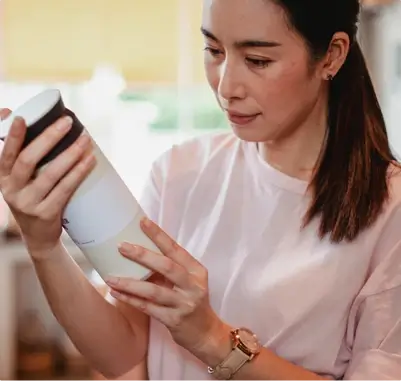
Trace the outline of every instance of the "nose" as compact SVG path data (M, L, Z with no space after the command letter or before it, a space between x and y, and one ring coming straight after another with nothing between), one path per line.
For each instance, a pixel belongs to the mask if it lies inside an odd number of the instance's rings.
M234 62L230 62L226 58L226 61L221 65L220 70L220 78L219 82L218 91L219 96L222 100L229 101L241 99L245 98L245 89L242 76L240 72L240 68L236 66Z

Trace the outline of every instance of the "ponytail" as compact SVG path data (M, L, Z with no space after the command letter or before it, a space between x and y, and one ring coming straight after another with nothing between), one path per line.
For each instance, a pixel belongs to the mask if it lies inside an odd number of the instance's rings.
M372 225L378 217L389 195L387 180L388 167L395 159L390 149L383 115L359 44L355 41L351 47L345 63L330 85L329 99L328 134L325 147L310 186L313 192L313 199L304 220L306 226L315 216L320 218L319 236L323 237L329 235L332 242L352 241L365 229Z

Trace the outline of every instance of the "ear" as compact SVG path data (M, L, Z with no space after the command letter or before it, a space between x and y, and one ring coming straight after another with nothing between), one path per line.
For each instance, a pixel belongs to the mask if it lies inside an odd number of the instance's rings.
M323 66L321 71L323 80L330 80L334 78L343 65L347 57L350 47L350 40L348 34L344 32L336 32L333 36L329 46L326 54L323 60Z

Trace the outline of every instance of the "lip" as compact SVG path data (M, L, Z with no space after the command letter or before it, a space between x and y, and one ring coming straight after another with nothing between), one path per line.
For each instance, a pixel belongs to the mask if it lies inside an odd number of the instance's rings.
M248 124L255 120L260 114L261 113L250 115L244 114L232 111L226 110L227 116L230 122L234 124L243 126Z

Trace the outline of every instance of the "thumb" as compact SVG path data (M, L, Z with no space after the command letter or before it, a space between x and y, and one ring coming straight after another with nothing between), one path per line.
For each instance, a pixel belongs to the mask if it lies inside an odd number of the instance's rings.
M0 119L2 120L9 116L10 115L12 111L10 109L6 108L0 108Z
M9 116L10 115L12 111L10 109L6 108L0 108L0 120L2 120ZM1 154L3 149L4 143L4 141L2 140L0 140L0 154Z

